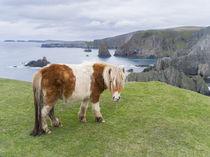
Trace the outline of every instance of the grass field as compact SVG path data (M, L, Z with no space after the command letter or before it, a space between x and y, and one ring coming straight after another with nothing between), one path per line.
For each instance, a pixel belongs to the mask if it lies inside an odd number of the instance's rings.
M121 101L117 103L112 102L110 93L107 91L101 96L101 110L106 123L96 123L90 107L87 112L87 123L82 123L78 121L77 114L79 110L79 104L70 105L64 104L59 100L55 108L55 113L64 126L61 128L54 128L50 127L52 134L35 137L29 136L34 124L34 110L31 83L4 79L0 79L0 157L28 157L32 156L36 157L73 156L77 157L82 156L86 156L95 157L99 156L116 157L133 156L144 157L162 157L166 156L171 157L175 156L182 157L205 157L210 156L210 97L204 96L191 91L177 88L172 86L157 82L141 83L127 83L121 95Z

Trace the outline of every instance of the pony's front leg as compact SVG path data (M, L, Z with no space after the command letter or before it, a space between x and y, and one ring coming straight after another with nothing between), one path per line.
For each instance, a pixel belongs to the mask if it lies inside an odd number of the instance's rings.
M92 110L94 114L95 118L97 122L105 122L105 120L104 120L100 111L100 109L99 102L95 103L93 103L92 106Z
M81 104L79 114L78 112L79 120L82 122L86 122L86 111L88 107L89 100L84 100Z

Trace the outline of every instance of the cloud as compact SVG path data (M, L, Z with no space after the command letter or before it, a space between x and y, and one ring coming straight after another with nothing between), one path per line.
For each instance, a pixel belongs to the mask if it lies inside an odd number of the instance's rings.
M209 25L210 13L210 2L207 0L178 0L174 1L164 0L113 0L112 1L102 0L58 0L0 0L0 39L2 40L11 38L12 39L49 39L72 40L92 40L98 38L102 38L143 29L151 29L173 27L187 25L194 25L205 26Z

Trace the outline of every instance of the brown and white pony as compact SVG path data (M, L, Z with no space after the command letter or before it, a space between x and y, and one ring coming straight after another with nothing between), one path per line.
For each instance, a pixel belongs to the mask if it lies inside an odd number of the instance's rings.
M31 133L32 137L38 135L44 132L45 133L50 134L51 132L48 128L46 120L46 116L48 115L51 121L51 125L55 127L59 127L63 125L58 120L54 114L54 106L56 102L59 98L63 100L66 103L82 102L78 116L80 121L86 122L86 112L89 102L93 103L92 104L92 110L97 122L105 122L100 111L99 103L99 99L101 94L104 90L108 88L112 94L113 101L117 102L120 98L120 94L122 90L124 84L125 76L125 70L123 67L102 63L86 63L78 65L70 65L52 64L48 66L43 68L34 75L32 84L33 84L34 101L35 111L35 123L33 131Z

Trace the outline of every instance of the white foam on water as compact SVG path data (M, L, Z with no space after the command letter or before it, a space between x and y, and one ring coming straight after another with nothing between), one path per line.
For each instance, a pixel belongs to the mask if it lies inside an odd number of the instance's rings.
M41 67L32 67L21 65L15 65L13 66L9 66L7 67L12 68L25 69L41 69Z

